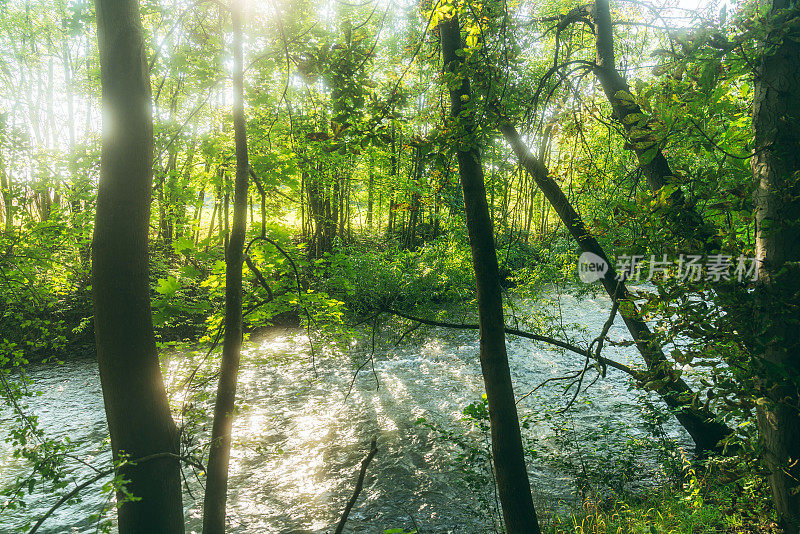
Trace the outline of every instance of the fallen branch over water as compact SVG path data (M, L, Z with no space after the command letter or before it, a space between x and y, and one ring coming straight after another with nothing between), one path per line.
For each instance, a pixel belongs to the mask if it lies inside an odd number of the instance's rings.
M603 357L598 354L593 354L588 350L558 339L517 329L506 327L505 331L507 334L549 344L572 352L588 358L593 358L603 365L617 369L626 373L638 380L642 378L642 373L628 366L610 359ZM479 325L473 324L452 323L427 319L413 316L406 313L393 309L384 309L383 312L395 315L408 320L431 326L456 329L469 330L479 330Z

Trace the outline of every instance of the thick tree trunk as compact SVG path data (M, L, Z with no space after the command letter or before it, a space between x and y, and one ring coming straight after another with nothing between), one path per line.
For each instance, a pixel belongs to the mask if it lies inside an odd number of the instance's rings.
M708 410L692 406L690 401L684 401L679 398L692 398L695 394L684 380L674 377L672 367L662 350L654 341L652 332L636 310L635 306L631 306L629 312L621 312L624 321L635 341L638 349L654 380L662 380L666 383L658 392L669 407L674 411L677 418L694 440L698 451L706 451L715 449L719 441L730 433L728 427L716 421ZM513 125L501 125L500 129L506 140L512 147L520 163L534 180L580 247L582 251L592 253L604 259L608 265L606 276L601 279L605 290L610 297L633 302L624 283L617 287L615 270L602 247L589 232L582 220L554 179L550 177L547 169L526 147Z
M207 478L204 502L203 534L221 534L225 533L226 503L232 431L240 356L243 335L242 324L242 270L244 241L246 235L249 167L244 108L243 39L243 19L244 0L234 0L232 5L233 47L234 64L233 71L233 113L236 159L236 171L234 187L233 221L226 257L226 294L225 327L221 366L217 391L207 472Z
M800 303L800 241L797 236L800 225L800 85L800 43L781 36L770 41L779 44L764 51L755 79L753 121L755 140L755 154L751 162L755 182L756 253L760 261L757 295L756 340L755 363L759 396L765 401L757 406L757 421L776 511L785 534L800 533L800 405L800 322L797 311ZM781 16L776 10L792 8L788 0L775 0L772 7L772 16ZM781 22L775 22L773 28L781 28Z
M158 359L151 318L147 244L149 224L153 147L150 90L138 3L133 0L96 0L96 7L100 53L102 94L104 113L101 165L92 253L95 327L98 363L114 458L118 460L124 455L132 459L158 454L179 453L178 434L171 416ZM126 489L141 500L125 503L125 494L119 491L117 497L122 504L118 513L119 533L141 534L145 532L182 533L184 529L179 464L175 458L164 458L123 466L120 474L129 481Z
M532 499L521 439L521 435L506 350L501 290L491 222L487 202L479 149L470 148L475 134L469 111L463 110L462 99L469 100L470 92L469 81L465 76L460 86L450 90L452 120L459 123L457 130L463 133L463 137L455 140L459 145L457 154L463 190L467 226L476 278L480 333L480 359L489 408L492 442L492 450L499 497L508 534L538 534L540 530ZM458 17L456 13L452 18L444 20L439 24L444 68L446 72L460 73L464 62L455 54L461 47L461 37Z

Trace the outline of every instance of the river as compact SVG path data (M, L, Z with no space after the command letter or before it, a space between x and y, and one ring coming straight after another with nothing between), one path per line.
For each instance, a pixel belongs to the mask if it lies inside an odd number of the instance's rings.
M380 533L385 529L402 528L429 534L494 532L494 495L482 461L487 441L478 428L463 419L464 406L482 399L483 388L478 359L477 332L421 328L395 346L400 330L378 334L373 367L368 363L353 382L354 362L365 361L370 350L369 330L347 356L317 343L316 376L313 372L304 331L281 330L246 342L242 362L229 485L230 533L321 534L332 530L353 490L360 463L373 436L378 436L378 454L370 465L364 489L348 521L347 532ZM519 402L520 415L530 417L525 440L539 453L528 461L535 498L540 510L571 506L575 497L575 474L556 461L570 435L595 434L583 453L590 456L606 439L608 447L624 447L646 435L637 393L628 389L625 375L611 370L581 397L566 417L554 413L564 401L558 385L544 388ZM34 365L28 372L42 395L26 401L49 436L72 440L77 460L68 460L68 485L58 493L39 486L24 509L0 512L0 532L15 532L28 520L41 516L62 494L94 472L82 461L102 468L108 465L107 431L96 364L92 359L74 359L61 364ZM508 338L509 359L518 396L545 380L581 367L581 357L522 339ZM50 533L89 533L98 530L92 515L107 510L110 497L95 485L83 492L81 502L60 507L39 530ZM563 317L586 327L586 340L600 333L611 305L607 298L559 296ZM180 382L202 355L187 349L165 357L165 374L174 406L182 402ZM188 489L184 497L188 532L200 532L202 493L199 479L187 468ZM22 460L11 458L9 445L0 443L0 488L30 468ZM607 347L603 354L632 366L640 363L634 347ZM671 419L664 425L668 435L685 445L688 438ZM622 340L630 336L619 318L610 332L611 339ZM645 474L651 466L645 450L635 469ZM211 398L197 400L201 412L211 413ZM3 408L0 415L4 429L10 420L10 409Z

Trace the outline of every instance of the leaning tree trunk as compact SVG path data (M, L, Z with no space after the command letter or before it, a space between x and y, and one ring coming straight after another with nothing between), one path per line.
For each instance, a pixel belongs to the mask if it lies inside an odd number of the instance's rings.
M153 140L150 89L138 2L131 0L96 0L96 6L104 115L101 167L92 250L95 329L98 363L114 459L118 462L124 455L132 460L157 455L156 459L124 465L119 474L128 481L127 490L139 500L129 501L123 491L118 491L118 524L120 534L138 534L146 532L184 533L180 478L178 433L172 419L159 363L151 318L147 247L152 179Z
M225 532L226 502L232 431L240 356L243 335L242 320L242 274L243 252L247 220L248 188L249 168L244 110L243 67L243 35L242 24L244 0L234 0L232 7L233 45L234 64L233 71L233 113L236 159L237 165L234 186L233 219L226 257L226 288L225 331L207 471L207 478L204 502L203 534L221 534Z
M676 179L668 161L659 147L655 132L648 124L640 125L640 120L632 120L628 117L643 117L644 113L638 104L625 95L630 95L630 89L627 82L616 68L614 51L613 28L610 13L609 0L595 0L593 19L596 38L596 61L594 71L613 110L613 116L623 127L637 158L650 190L654 192L671 183L675 183ZM708 253L720 250L721 242L713 227L705 222L695 208L689 205L680 187L675 187L668 199L668 205L663 214L666 224L676 232L679 236Z
M692 437L699 452L716 449L720 440L732 432L727 426L714 420L714 415L708 410L691 404L696 394L683 379L676 377L669 361L657 343L651 331L634 306L620 313L653 379L665 383L657 392L673 411L677 419ZM511 146L520 163L534 180L580 247L582 251L594 254L605 260L608 266L606 274L601 280L606 292L612 299L633 302L624 282L617 282L615 270L601 245L588 230L579 215L541 161L533 156L513 126L505 123L499 127L506 140Z
M506 350L501 290L491 221L488 208L480 152L473 145L475 133L469 110L464 109L462 99L468 102L470 95L470 81L464 76L462 84L450 90L451 108L451 119L459 124L457 129L464 135L457 141L457 155L464 196L466 220L476 278L480 333L480 359L489 408L493 458L500 502L507 531L511 534L538 534L540 531L532 499L521 439L521 435ZM443 20L439 25L445 73L462 73L463 62L456 52L462 47L458 15L454 14L452 18Z
M782 35L782 23L776 20L782 15L777 10L792 8L792 3L786 0L775 0L771 9L775 30L769 41L778 44L764 50L755 78L753 121L755 140L755 154L751 162L755 182L756 253L760 260L756 315L757 331L755 359L758 395L762 399L757 408L757 421L774 501L780 524L787 534L797 534L800 530L800 349L800 324L798 310L800 306L800 241L797 236L800 225L800 88L800 43Z

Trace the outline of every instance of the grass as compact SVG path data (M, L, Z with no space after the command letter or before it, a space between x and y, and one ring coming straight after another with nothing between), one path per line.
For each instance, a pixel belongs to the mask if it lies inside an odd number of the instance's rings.
M586 500L580 510L570 513L552 516L545 526L544 531L554 534L566 533L583 534L625 534L629 533L654 534L743 533L778 533L767 495L768 491L762 481L753 475L745 476L734 482L723 484L717 476L700 477L691 472L682 486L648 490L641 494L600 501Z

